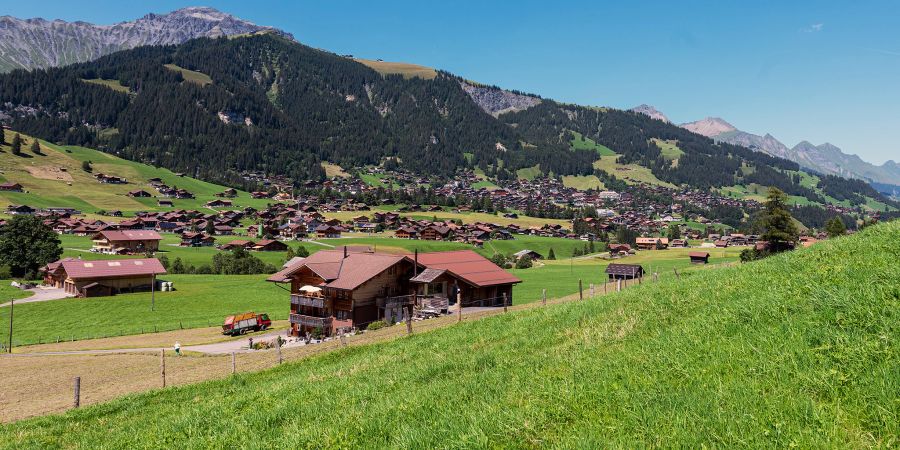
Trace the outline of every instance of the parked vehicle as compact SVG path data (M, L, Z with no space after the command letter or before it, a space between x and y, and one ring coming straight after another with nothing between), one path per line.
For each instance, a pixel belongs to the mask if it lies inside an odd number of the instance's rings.
M252 311L247 313L239 314L226 317L223 326L223 334L234 336L245 334L249 331L257 331L264 330L271 326L271 321L266 313L257 314Z

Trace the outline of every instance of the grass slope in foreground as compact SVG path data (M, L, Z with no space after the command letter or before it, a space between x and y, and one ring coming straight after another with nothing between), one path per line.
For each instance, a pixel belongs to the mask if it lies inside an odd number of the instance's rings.
M0 427L0 442L9 447L167 447L177 445L224 448L252 442L268 447L600 447L671 446L836 447L897 446L900 433L900 313L899 221L869 228L855 236L823 242L807 249L732 268L696 272L679 283L647 283L601 301L573 303L506 314L368 347L354 347L251 375L137 395L57 416L34 419Z

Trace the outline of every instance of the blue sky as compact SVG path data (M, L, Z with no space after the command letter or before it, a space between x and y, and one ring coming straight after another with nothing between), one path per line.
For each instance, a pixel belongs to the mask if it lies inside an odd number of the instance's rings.
M486 1L250 1L161 1L147 2L98 1L82 2L67 1L15 2L2 0L0 14L108 23L134 19L148 12L162 13L188 5L211 6L259 24L283 28L305 44L355 56L417 63L444 69L473 80L535 93L564 102L627 108L643 103L652 104L679 123L711 116L721 116L742 130L760 134L769 132L789 146L806 139L816 144L830 142L877 164L889 159L900 160L900 145L896 136L900 123L900 1L831 2L823 1L736 2L648 1L639 2L545 1L490 2Z

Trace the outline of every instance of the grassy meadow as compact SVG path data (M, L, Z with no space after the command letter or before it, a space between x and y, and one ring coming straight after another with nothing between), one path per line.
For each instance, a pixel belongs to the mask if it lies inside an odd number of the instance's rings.
M822 242L809 248L736 267L692 272L678 282L648 283L602 299L511 312L381 344L345 348L256 373L129 396L103 404L0 426L0 445L9 448L135 447L148 448L184 446L228 448L252 443L266 447L316 448L575 447L796 447L803 448L894 447L900 443L900 363L898 307L900 221L874 226L854 236Z
M227 315L249 311L266 312L274 319L287 319L289 311L288 293L271 283L265 282L265 275L163 275L160 279L173 282L176 292L155 292L155 310L151 312L151 292L124 294L109 297L75 298L15 305L13 346L55 341L58 337L63 340L77 340L101 337L137 334L185 328L197 328L220 325ZM0 308L1 323L0 342L8 342L8 308Z

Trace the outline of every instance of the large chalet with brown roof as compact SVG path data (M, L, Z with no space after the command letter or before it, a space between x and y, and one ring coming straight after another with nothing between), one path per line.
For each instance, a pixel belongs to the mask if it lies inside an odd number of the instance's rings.
M127 254L153 252L157 251L162 238L156 231L146 230L130 230L116 231L110 230L97 232L92 238L93 244L92 251L110 254Z
M156 258L134 259L104 260L94 260L90 261L73 258L66 258L49 264L41 269L44 274L44 284L55 287L64 289L66 293L79 297L93 297L113 295L121 293L149 290L155 281L155 276L165 274L166 270Z
M410 306L417 308L437 306L445 310L459 296L466 305L501 306L503 295L512 303L512 285L521 281L474 252L468 250L451 252L424 253L416 256L377 253L345 249L320 251L283 269L270 277L266 281L291 284L291 333L298 336L318 329L326 335L355 328L364 328L370 323L377 320L397 321L405 318Z

